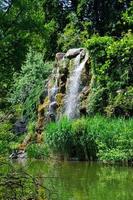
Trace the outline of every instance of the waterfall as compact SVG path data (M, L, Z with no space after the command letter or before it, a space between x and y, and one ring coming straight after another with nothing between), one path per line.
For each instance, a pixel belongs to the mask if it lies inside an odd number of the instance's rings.
M59 66L56 70L56 71L54 75L55 79L55 83L54 83L53 87L48 89L48 94L50 101L54 101L55 99L55 95L57 94L58 90L58 85L59 71ZM54 72L53 71L53 73L54 73Z
M54 73L54 76L55 82L52 88L50 87L48 90L48 96L50 101L47 115L54 121L55 121L56 117L56 110L57 106L56 97L55 99L57 92L58 94L58 85L59 71L59 67L55 70L57 71L52 73Z
M85 57L81 63L80 64L81 53L77 55L74 62L74 69L71 75L68 83L68 87L65 100L65 114L68 118L72 118L76 117L76 116L78 113L78 96L79 88L80 84L81 74L86 62L87 62L88 58L88 54L86 53Z

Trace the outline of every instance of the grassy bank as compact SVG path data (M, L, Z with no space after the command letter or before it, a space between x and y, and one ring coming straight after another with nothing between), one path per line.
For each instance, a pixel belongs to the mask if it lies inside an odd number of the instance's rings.
M97 115L99 116L82 118L73 120L68 120L67 118L63 118L55 123L51 123L47 125L44 130L44 141L42 144L38 144L31 142L27 148L27 153L29 158L44 159L48 158L51 153L55 155L59 155L64 158L70 159L72 158L80 160L99 160L109 162L133 162L133 118L128 119L120 118L109 118ZM24 139L25 135L17 136L12 132L12 124L8 120L1 122L0 129L0 154L7 158L13 150L18 148L18 146Z
M98 160L115 162L117 161L128 162L133 160L133 119L115 118L107 118L100 116L96 116L94 117L82 118L71 121L65 118L61 119L58 123L50 123L47 127L44 134L45 136L45 141L48 145L50 149L53 153L62 155L68 157L75 157L81 160Z

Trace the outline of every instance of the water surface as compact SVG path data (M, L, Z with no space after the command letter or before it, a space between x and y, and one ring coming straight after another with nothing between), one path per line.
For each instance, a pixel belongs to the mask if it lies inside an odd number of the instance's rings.
M27 169L33 176L37 176L42 177L40 176L52 177L45 179L45 185L55 191L55 194L50 198L60 200L133 200L133 168L131 167L113 166L109 166L97 163L77 162L52 163L47 164L43 161L30 161L27 165Z

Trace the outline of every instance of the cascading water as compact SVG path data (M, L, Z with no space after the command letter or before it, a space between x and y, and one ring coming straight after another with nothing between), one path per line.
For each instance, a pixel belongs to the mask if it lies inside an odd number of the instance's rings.
M55 74L55 82L53 86L53 87L48 89L48 95L51 100L52 102L53 100L51 99L54 99L56 94L58 91L58 84L59 72L59 68L57 68Z
M55 113L57 105L57 103L55 97L58 92L58 84L59 72L59 68L57 68L55 75L55 83L53 87L48 90L48 95L50 102L48 112L49 117L54 120L55 120L56 116L55 118L56 113Z
M81 74L86 62L87 62L88 58L88 56L87 51L85 57L81 63L80 62L81 55L82 51L75 59L74 65L75 65L73 73L72 71L72 76L71 74L68 85L68 89L66 94L65 105L65 115L69 118L75 118L77 116L78 112L78 96L79 88L80 84Z

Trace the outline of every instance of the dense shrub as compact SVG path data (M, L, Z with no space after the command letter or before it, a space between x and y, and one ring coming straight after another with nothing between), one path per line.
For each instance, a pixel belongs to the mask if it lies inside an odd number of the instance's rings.
M97 143L99 151L98 152L98 157L102 160L112 160L117 161L124 160L122 161L132 160L133 158L133 119L126 120L122 119L113 119L109 122L108 120L108 126L106 123L106 130L105 128L103 134L101 129L100 133L101 133L97 139Z
M48 125L45 131L45 140L49 147L54 153L58 153L67 154L71 157L77 157L80 159L94 160L96 159L103 160L122 161L120 160L127 161L133 159L133 119L126 120L123 118L113 119L107 118L100 116L94 116L96 117L83 118L71 121L63 118L57 123L52 123Z
M115 116L121 115L122 115L122 114L126 116L126 117L133 116L133 87L131 86L129 86L122 90L118 90L115 96L110 95L109 100L109 104L105 109L106 113L110 116L113 114L117 115Z
M10 153L12 153L12 151L17 150L19 147L20 143L22 143L25 137L25 134L18 134L14 132L14 121L19 113L19 111L15 113L13 111L9 110L8 112L0 112L0 155L9 156ZM29 132L29 128L28 126L28 130Z
M89 38L92 33L92 28L91 30L92 24L92 23L88 21L82 21L84 22L79 21L77 16L74 12L70 12L72 13L67 16L69 22L66 26L63 31L63 33L59 34L58 40L58 44L64 52L71 48L78 48L84 46L85 41Z
M17 74L14 75L14 80L15 82L12 89L12 92L10 100L13 104L22 104L22 109L25 114L26 115L30 118L35 118L36 111L35 109L38 102L40 96L44 89L45 81L50 73L52 68L52 63L44 63L43 60L43 56L41 53L37 53L33 51L29 51L31 52L27 55L27 60L25 64L22 67L21 73L19 75Z
M7 154L8 156L8 154L11 150L10 145L11 143L15 138L14 134L12 132L12 126L9 120L4 120L6 121L1 121L0 126L0 155L3 155L1 154L5 155Z
M129 33L119 40L115 40L110 37L105 36L103 37L94 36L86 42L86 46L90 52L91 66L91 73L92 79L90 91L88 98L88 113L93 114L96 112L100 112L107 113L107 115L117 115L132 116L133 105L127 102L131 101L132 95L132 90L133 78L132 74L133 70L132 66L133 64L133 60L132 56L133 52L133 35L130 31ZM110 108L112 110L110 113Z
M29 158L42 159L46 159L47 158L49 153L48 150L47 146L43 144L32 144L28 146L27 149L27 154Z

